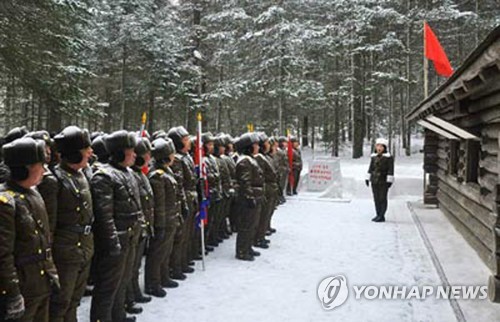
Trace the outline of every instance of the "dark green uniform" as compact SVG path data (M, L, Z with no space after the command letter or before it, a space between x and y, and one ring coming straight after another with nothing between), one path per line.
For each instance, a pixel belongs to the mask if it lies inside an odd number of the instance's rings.
M217 217L215 221L215 234L219 241L228 237L226 234L227 228L226 219L229 215L229 210L230 202L232 195L233 187L233 183L231 178L231 174L228 163L222 156L217 156L219 157L215 157L219 171L220 175L221 189L221 199L220 210Z
M221 189L221 182L219 168L216 160L213 155L207 155L204 159L205 164L207 173L207 178L209 189L209 197L210 203L208 211L208 222L207 226L206 237L210 246L217 246L218 244L216 232L215 222L219 215L221 210L221 204L222 198Z
M242 258L248 256L253 257L251 247L254 241L258 222L264 196L264 181L263 174L256 160L252 156L244 155L239 158L236 167L236 179L239 187L237 203L240 204L238 218L238 234L236 244L237 257Z
M31 321L42 322L49 321L49 301L52 285L59 285L57 271L53 262L52 257L49 223L43 199L35 189L26 189L12 182L8 182L0 186L0 307L4 308L8 299L22 294L25 302L25 314L17 321ZM1 310L0 315L0 320L3 320L5 312Z
M127 289L127 303L131 304L138 299L143 297L139 284L139 272L141 265L143 255L145 252L147 242L153 233L154 217L154 198L153 191L148 178L142 171L141 167L133 167L134 174L138 184L143 215L138 218L140 223L137 227L135 235L136 240L135 241L136 247L132 278Z
M57 180L55 189L49 192L55 196L55 211L53 237L53 251L54 261L59 273L61 288L60 292L52 294L50 310L51 321L77 321L77 308L84 293L94 250L93 235L91 229L94 219L90 186L83 172L73 170L64 161L53 169Z
M381 219L385 220L385 215L388 203L387 200L388 189L394 180L394 159L389 153L379 154L375 153L371 155L371 160L366 179L371 182L377 217Z
M194 237L195 229L195 216L198 209L197 203L198 199L196 189L196 176L194 172L194 163L190 155L177 152L174 161L170 168L173 172L179 187L182 191L183 199L181 207L186 213L183 215L182 234L180 246L180 261L183 271L186 270L190 261L195 258L198 250Z
M222 158L225 162L229 171L230 184L229 191L229 195L226 207L226 212L230 222L231 232L236 232L236 217L237 211L235 208L235 200L237 187L236 176L236 162L230 156L226 155L222 155Z
M58 188L58 181L52 172L45 164L45 171L41 182L37 187L39 192L44 200L44 201L49 219L50 230L52 234L55 230L57 221L57 200L58 196L55 192Z
M303 165L302 159L301 152L298 148L296 150L294 147L293 152L292 163L292 167L291 172L292 170L294 180L294 184L292 188L289 182L288 185L288 193L291 194L297 194L297 189L299 184L301 171L302 171Z
M178 186L172 171L167 167L163 167L155 164L149 174L149 179L155 196L154 209L154 236L151 240L146 260L145 275L145 286L147 290L153 290L158 288L169 281L170 261L175 236L180 228L181 223L180 208L180 202L178 199Z
M187 218L189 210L186 203L186 200L182 184L175 179L175 175L171 168L169 167L164 169L167 174L173 176L176 187L175 191L177 195L177 199L178 211L179 214L178 219L179 225L175 231L174 240L171 253L170 260L165 262L164 267L168 267L170 271L170 277L174 279L185 279L186 277L183 273L183 264L184 247L183 243L184 239L183 234L184 224L185 218ZM167 277L163 277L164 283ZM166 268L161 270L165 272Z
M277 176L276 171L273 166L269 157L263 154L259 153L254 157L262 170L265 184L264 185L264 194L265 198L263 204L260 216L256 234L254 242L257 244L263 240L268 229L271 216L274 211L278 194Z
M125 317L125 303L127 282L131 277L135 249L134 238L139 219L142 215L139 189L132 170L114 163L101 167L92 178L91 185L95 216L94 233L96 249L96 267L91 310L91 321L122 321Z
M274 157L277 161L277 166L279 178L280 197L281 197L283 201L284 194L284 190L285 191L289 174L290 171L288 157L285 149L278 148L276 153Z

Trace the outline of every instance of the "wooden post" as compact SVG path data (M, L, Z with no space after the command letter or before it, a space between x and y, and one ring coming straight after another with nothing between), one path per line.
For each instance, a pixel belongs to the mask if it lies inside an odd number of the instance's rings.
M494 238L495 242L493 254L494 258L494 268L493 275L489 276L488 287L488 296L491 301L496 303L500 303L500 218L497 216L500 212L500 180L497 180L497 184L495 190L495 211L497 215L495 225L493 229ZM500 132L498 135L498 143L500 149ZM500 162L500 153L497 157L498 162ZM500 179L500 172L498 175Z
M438 204L438 200L436 195L438 186L438 182L437 171L438 170L437 163L438 158L437 153L438 146L439 142L439 138L437 134L425 128L424 149L424 163L423 167L424 171L424 178L428 172L429 176L429 185L424 184L424 204L431 204L436 205Z

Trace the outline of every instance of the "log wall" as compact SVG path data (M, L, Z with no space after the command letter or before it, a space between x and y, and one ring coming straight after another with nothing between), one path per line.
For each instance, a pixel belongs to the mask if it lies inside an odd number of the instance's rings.
M452 173L450 165L451 153L451 144L449 140L439 135L435 152L437 169L438 187L436 195L440 208L442 212L475 250L483 261L491 270L493 275L490 279L490 292L497 293L489 296L499 302L500 297L498 293L500 280L500 223L498 214L500 209L500 183L499 179L500 171L500 89L490 90L477 94L443 109L443 113L435 115L464 129L480 138L479 165L477 182L467 182L468 153L471 145L465 140L461 140L458 155L456 173ZM432 147L436 146L436 142L432 142Z

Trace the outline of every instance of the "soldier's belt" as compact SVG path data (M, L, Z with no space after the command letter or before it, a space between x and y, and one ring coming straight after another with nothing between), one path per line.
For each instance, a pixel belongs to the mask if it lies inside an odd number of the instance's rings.
M92 226L90 225L69 225L65 226L57 226L57 229L59 229L71 232L78 234L89 235L92 231Z
M47 248L47 249L41 251L39 254L31 255L16 257L15 261L15 265L18 266L22 266L32 264L43 261L52 259L52 253L51 248Z

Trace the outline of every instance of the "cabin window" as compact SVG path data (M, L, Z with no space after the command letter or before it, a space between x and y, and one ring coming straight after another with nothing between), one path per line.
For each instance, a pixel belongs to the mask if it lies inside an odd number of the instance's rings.
M480 148L480 142L475 140L467 140L466 143L466 182L474 183L478 183L479 172Z
M449 174L457 176L458 174L458 166L460 147L460 141L456 140L449 140Z

